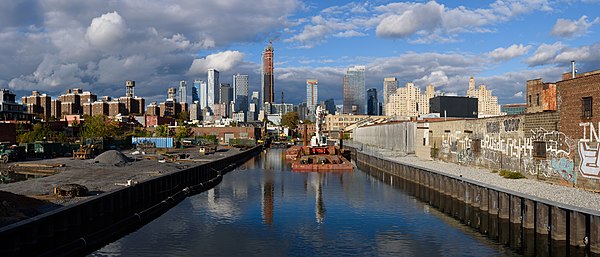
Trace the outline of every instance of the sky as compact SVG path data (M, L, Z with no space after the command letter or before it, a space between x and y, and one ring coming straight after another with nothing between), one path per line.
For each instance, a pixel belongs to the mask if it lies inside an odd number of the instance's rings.
M355 65L366 65L366 89L376 88L382 102L383 77L397 77L401 86L411 81L423 89L432 82L441 93L465 95L469 77L474 76L477 85L484 84L498 97L501 104L524 102L526 80L541 78L546 82L557 82L563 72L570 72L570 61L575 59L578 72L600 70L600 0L569 0L423 1L401 2L375 0L367 2L275 0L188 0L174 1L162 0L78 1L56 0L2 0L0 11L0 88L8 88L20 97L35 90L54 96L60 95L70 88L89 90L100 96L124 97L126 80L136 80L136 95L146 98L146 102L165 101L167 87L177 87L180 80L186 80L190 86L195 79L206 80L208 68L220 70L220 83L232 83L232 76L237 73L249 75L249 91L258 91L260 87L261 53L271 40L274 48L275 98L279 104L283 90L286 103L298 104L306 100L306 79L319 80L319 102L332 97L336 104L343 104L343 77L348 67Z

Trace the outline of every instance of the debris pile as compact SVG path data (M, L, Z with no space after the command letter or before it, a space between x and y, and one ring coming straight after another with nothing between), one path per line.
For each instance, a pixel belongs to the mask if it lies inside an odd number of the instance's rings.
M130 162L130 159L119 151L115 150L109 150L99 155L95 158L94 159L94 163L110 165L119 166L123 166Z

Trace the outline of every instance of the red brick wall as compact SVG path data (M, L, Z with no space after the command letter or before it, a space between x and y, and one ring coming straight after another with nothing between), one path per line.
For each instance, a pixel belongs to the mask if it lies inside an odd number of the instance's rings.
M574 79L565 80L557 82L558 100L558 106L560 115L559 124L559 130L574 139L578 140L582 138L583 133L583 129L580 125L581 122L592 122L596 128L600 119L600 74L593 74L593 75L578 77ZM582 97L592 97L592 116L590 119L582 117Z

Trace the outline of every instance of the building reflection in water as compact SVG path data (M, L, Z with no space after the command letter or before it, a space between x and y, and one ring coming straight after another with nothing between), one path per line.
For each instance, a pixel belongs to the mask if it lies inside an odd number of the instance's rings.
M262 215L263 223L267 224L272 225L274 216L273 214L274 210L274 187L273 174L269 172L264 176L265 179L262 186Z

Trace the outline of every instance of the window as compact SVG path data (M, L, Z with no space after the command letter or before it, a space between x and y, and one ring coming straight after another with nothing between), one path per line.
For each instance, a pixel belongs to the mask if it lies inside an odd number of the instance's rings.
M536 96L536 103L538 107L540 104L540 97L539 92Z
M583 98L582 99L582 117L585 118L591 118L592 116L592 97L585 97Z
M537 159L546 159L546 142L544 141L534 141L533 144L533 157Z
M532 96L530 95L529 94L528 99L529 106L532 106Z

